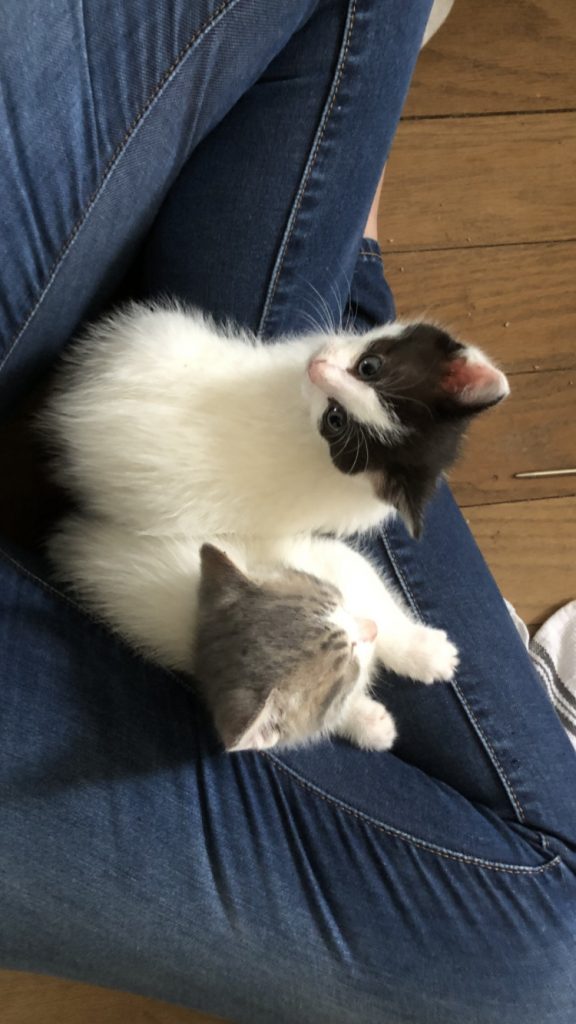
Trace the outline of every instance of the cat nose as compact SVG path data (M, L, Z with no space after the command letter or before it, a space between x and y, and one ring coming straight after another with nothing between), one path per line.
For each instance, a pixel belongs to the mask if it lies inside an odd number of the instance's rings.
M346 384L345 378L348 376L346 371L333 362L328 359L322 358L312 359L308 366L308 374L310 381L326 394L330 396L335 388L340 388Z
M309 363L308 370L308 375L313 384L320 384L324 381L325 375L325 370L327 366L327 360L323 359L314 359Z
M373 642L376 638L378 632L376 623L372 620L368 619L358 619L356 621L359 633L359 642Z

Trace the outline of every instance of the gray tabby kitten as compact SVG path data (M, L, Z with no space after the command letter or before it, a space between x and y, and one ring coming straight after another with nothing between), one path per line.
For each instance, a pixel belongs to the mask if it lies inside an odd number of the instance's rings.
M217 548L205 544L201 550L202 573L200 582L196 639L195 682L227 751L296 745L337 731L346 736L346 712L361 684L361 665L354 646L350 644L346 631L330 618L343 599L336 587L307 573L287 569L279 578L259 584L250 580ZM390 746L395 734L392 719L382 707L381 716L389 730ZM349 738L358 739L351 728Z

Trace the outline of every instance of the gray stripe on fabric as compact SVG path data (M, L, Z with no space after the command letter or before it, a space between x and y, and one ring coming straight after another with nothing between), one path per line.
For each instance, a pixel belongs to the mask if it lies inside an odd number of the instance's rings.
M547 650L541 644L533 640L530 644L530 650L535 653L544 663L547 667L550 673L554 687L561 695L563 699L571 708L576 714L576 694L569 689L560 677L554 664Z

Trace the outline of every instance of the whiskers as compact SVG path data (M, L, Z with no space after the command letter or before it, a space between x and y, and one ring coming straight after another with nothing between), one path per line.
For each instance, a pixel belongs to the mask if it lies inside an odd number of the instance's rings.
M352 420L348 420L345 430L343 439L340 443L338 450L333 453L333 459L336 464L349 449L353 451L355 446L354 458L351 467L345 471L353 476L356 472L364 472L369 468L370 462L370 456L368 444L365 434L367 432L376 435L378 431L372 431L364 425L354 424Z
M341 274L345 284L345 292L341 295L332 276L327 282L327 288L323 290L324 294L310 281L301 274L297 274L304 286L312 292L311 296L304 295L303 300L309 308L300 308L299 315L314 333L333 335L356 333L354 329L354 322L357 311L353 312L350 307L351 281L351 276L345 269L339 259ZM333 303L327 300L333 298ZM344 313L347 317L344 322Z
M340 445L338 452L334 453L333 457L335 461L339 459L343 455L347 448L354 428L351 422L347 420L344 437L344 439Z
M365 458L365 463L362 471L367 471L369 467L370 461L370 456L367 442L363 431L361 431L360 434L362 442L364 448Z
M407 391L413 390L429 378L429 374L426 370L417 380L412 380L408 383L409 377L398 369L394 374L386 377L378 387L378 393L385 399L400 399L403 401L409 402L424 409L432 420L434 416L430 406L423 401L415 398L406 394Z
M305 296L306 301L311 305L311 312L301 309L299 314L310 327L314 333L324 334L328 335L338 333L341 329L341 317L337 322L335 312L330 306L325 296L309 281L302 277L302 275L298 275L303 280L305 285L314 293L314 298Z

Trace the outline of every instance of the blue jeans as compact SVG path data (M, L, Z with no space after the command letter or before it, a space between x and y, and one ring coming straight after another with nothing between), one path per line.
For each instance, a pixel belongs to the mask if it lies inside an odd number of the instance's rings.
M422 620L446 628L462 652L455 684L425 688L383 674L380 692L398 720L400 737L393 753L367 753L339 741L289 753L223 755L204 711L176 678L138 658L47 581L45 564L32 552L6 549L0 561L0 963L149 994L250 1024L572 1024L576 1018L576 757L521 645L503 602L446 487L429 507L423 539L414 543L399 524L388 525L373 541L374 553ZM396 126L430 5L428 0L134 0L128 5L109 0L22 0L3 11L1 78L2 299L0 396L5 411L27 394L83 319L100 311L119 293L175 293L223 318L231 316L267 336L305 329L310 320L352 316L360 327L391 317L393 311L376 244L362 241L362 226Z

